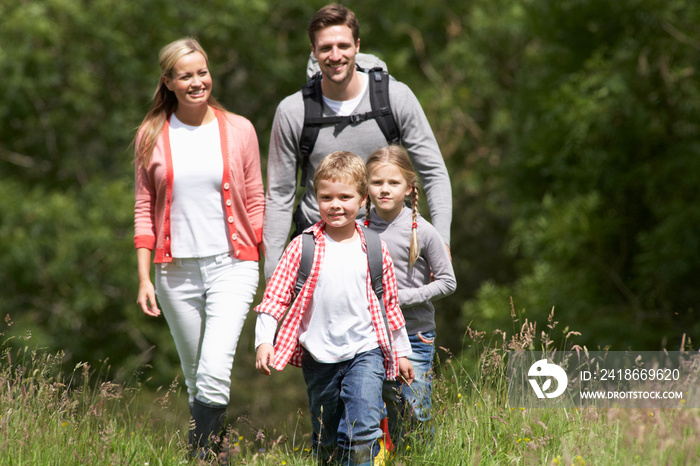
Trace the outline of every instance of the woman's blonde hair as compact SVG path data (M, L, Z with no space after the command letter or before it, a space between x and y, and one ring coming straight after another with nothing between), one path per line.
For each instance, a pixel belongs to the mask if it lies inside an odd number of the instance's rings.
M412 211L412 225L409 255L409 267L412 267L420 254L420 249L417 234L417 227L419 178L413 166L408 153L405 148L399 145L391 145L379 149L373 152L368 158L366 162L367 176L369 179L373 166L381 164L391 164L397 167L411 189ZM365 225L369 226L371 199L367 200Z
M149 162L160 133L165 123L176 110L178 103L176 95L165 86L165 79L171 76L174 66L182 57L192 53L198 52L202 54L208 65L208 55L196 39L190 37L186 37L167 44L160 50L159 61L161 73L158 85L152 100L152 106L137 130L136 145L136 164L142 166L147 166ZM209 105L220 110L226 110L210 95L208 102Z
M367 177L365 164L359 156L347 151L336 151L323 158L315 172L313 181L315 194L317 194L319 181L343 181L354 186L362 199L367 198L368 188Z

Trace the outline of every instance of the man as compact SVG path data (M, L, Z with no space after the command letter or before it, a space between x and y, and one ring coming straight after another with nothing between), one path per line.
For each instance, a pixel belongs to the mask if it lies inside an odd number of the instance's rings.
M363 114L371 110L367 73L356 70L356 57L360 50L359 23L353 12L342 5L332 4L319 10L310 21L308 29L312 54L318 62L322 77L321 86L324 116ZM283 100L278 106L272 128L267 170L268 177L263 236L265 251L265 278L271 276L283 252L292 218L296 193L297 168L300 157L300 140L304 123L304 104L302 92L300 91ZM389 85L389 100L394 118L399 128L402 145L407 149L424 186L433 224L449 246L452 209L450 180L440 151L427 119L416 97L405 84L392 80ZM376 149L387 145L387 140L376 121L372 118L339 127L335 125L325 125L321 127L309 159L306 179L300 180L306 189L296 213L297 232L319 220L312 177L316 167L325 156L338 150L350 151L365 159Z

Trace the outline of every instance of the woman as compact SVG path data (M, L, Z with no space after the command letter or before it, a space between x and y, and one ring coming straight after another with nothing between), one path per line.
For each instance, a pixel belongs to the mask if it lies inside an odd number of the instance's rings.
M212 82L206 53L195 39L185 37L166 46L160 52L161 77L151 108L138 129L135 142L135 241L139 281L138 304L147 316L159 316L161 312L156 303L156 295L175 341L188 391L190 407L195 426L190 432L189 442L196 456L206 456L215 444L209 440L220 433L230 396L231 370L238 339L258 285L258 265L264 207L264 198L257 136L251 123L245 118L227 112L211 95ZM150 278L151 255L156 266L155 288Z

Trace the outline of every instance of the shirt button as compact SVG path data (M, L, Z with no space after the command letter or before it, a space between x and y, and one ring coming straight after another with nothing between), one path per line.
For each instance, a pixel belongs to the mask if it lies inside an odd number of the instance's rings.
M224 190L229 190L230 186L230 185L227 181L223 186Z
M228 221L229 223L233 223L234 219L233 216L229 216L228 219Z
M237 235L238 234L234 233L231 235L231 239L234 241L238 240L237 239Z
M231 199L227 199L226 201L226 205L230 207L232 205L232 201Z
M236 251L235 256L238 257L240 253L240 251Z

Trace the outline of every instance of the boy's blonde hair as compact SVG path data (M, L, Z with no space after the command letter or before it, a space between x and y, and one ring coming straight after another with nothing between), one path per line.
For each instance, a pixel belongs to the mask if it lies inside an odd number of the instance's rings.
M359 156L347 151L336 151L323 158L315 172L313 181L315 194L318 194L318 185L319 181L341 181L353 185L356 190L362 199L367 198L368 189L367 174L365 165L363 161Z
M413 166L407 151L404 147L397 145L391 145L376 150L367 159L366 164L367 178L369 179L373 166L381 164L390 164L397 167L406 181L408 186L412 188L411 195L413 217L412 218L412 229L409 256L409 266L412 267L420 254L420 250L417 235L418 195L419 181L418 176ZM369 226L370 209L371 200L368 198L366 206L366 214L365 225Z

